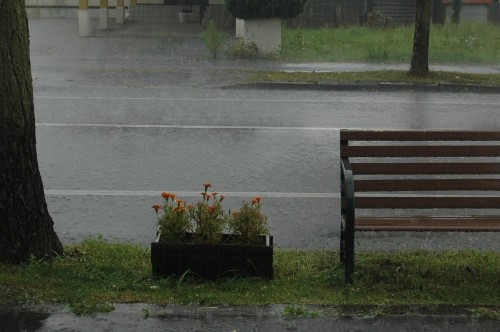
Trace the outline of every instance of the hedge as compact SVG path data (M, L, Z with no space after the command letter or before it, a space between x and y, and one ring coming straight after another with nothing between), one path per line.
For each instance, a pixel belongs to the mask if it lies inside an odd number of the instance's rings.
M274 18L288 19L295 17L303 12L307 0L225 0L225 5L228 11L235 17L241 19L251 19Z

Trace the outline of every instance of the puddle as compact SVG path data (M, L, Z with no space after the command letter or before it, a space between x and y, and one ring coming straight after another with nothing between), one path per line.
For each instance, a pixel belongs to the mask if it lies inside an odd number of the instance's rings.
M45 312L35 312L42 309L15 309L14 307L0 306L0 332L35 331L118 331L122 332L133 331L218 331L259 331L263 332L290 331L330 331L334 326L336 330L367 332L406 331L443 331L466 332L475 331L480 332L498 331L498 320L490 319L475 319L466 314L467 309L450 306L435 307L405 306L387 307L359 306L298 306L306 312L315 312L314 317L297 317L285 314L286 305L246 306L216 306L210 307L191 305L173 305L159 306L147 304L116 304L114 312L92 316L77 316L62 308L50 308Z
M1 321L0 330L2 332L33 331L37 331L43 327L45 321L51 314L38 312L22 311L13 310L11 311L0 312L0 323Z

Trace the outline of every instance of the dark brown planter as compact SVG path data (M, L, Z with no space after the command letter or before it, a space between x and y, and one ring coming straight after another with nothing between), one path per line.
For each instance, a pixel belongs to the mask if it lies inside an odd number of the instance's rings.
M156 276L166 277L174 275L180 276L189 270L192 273L208 279L236 275L255 276L271 280L273 277L273 240L271 236L266 245L266 237L262 237L262 245L245 245L225 243L221 244L206 244L184 243L175 244L162 242L153 242L151 245L151 258L153 273ZM231 236L224 235L224 239L230 239Z

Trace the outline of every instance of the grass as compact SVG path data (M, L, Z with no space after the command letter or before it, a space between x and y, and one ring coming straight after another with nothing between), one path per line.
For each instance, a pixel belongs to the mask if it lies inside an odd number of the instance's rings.
M413 43L414 25L381 29L365 27L348 27L313 29L283 29L282 35L281 56L282 60L300 62L307 61L316 62L320 61L331 62L406 63L410 63ZM432 25L430 35L429 62L435 64L500 64L500 25L482 23L464 22L459 24Z
M86 240L79 244L66 247L66 256L57 258L50 262L32 261L22 266L0 265L0 299L8 299L23 303L40 303L67 304L76 314L88 314L113 310L112 303L151 303L160 304L173 303L211 305L220 304L265 304L272 303L293 304L286 313L292 316L314 316L312 312L304 311L301 305L353 304L382 305L414 304L419 305L457 304L483 306L487 305L500 306L500 254L493 252L460 251L456 252L431 252L359 253L357 257L357 270L354 276L355 284L351 286L343 283L343 270L338 261L337 253L330 251L309 251L275 250L275 279L269 282L250 278L235 278L216 281L202 281L188 274L181 277L162 279L151 276L149 249L127 244L114 244L99 240ZM497 309L485 313L477 309L475 315L498 315Z
M281 59L285 61L306 62L354 62L377 63L404 63L410 65L414 28L413 25L390 28L348 27L313 29L282 29ZM457 24L431 25L429 59L430 64L456 64L496 65L500 64L500 25L469 22ZM451 83L500 86L500 74L471 74L434 71L426 77L416 78L410 77L407 71L383 71L351 72L259 72L249 79L256 81L305 82L315 83L321 81L352 82L385 82L422 84Z

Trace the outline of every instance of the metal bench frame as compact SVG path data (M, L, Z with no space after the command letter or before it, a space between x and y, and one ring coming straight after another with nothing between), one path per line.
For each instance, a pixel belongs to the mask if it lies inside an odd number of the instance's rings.
M340 259L345 267L345 281L353 283L355 231L500 231L500 161L500 131L394 130L352 130L342 129L340 133L341 224ZM386 209L391 216L376 216L358 217L356 213L357 209ZM395 211L405 210L412 213L410 209L428 209L432 211L406 216L393 216ZM469 208L478 211L490 208L495 215L469 215ZM443 209L450 209L457 212L450 216L439 216L433 212ZM428 193L445 191L446 195L435 196ZM478 196L486 192L487 196Z

